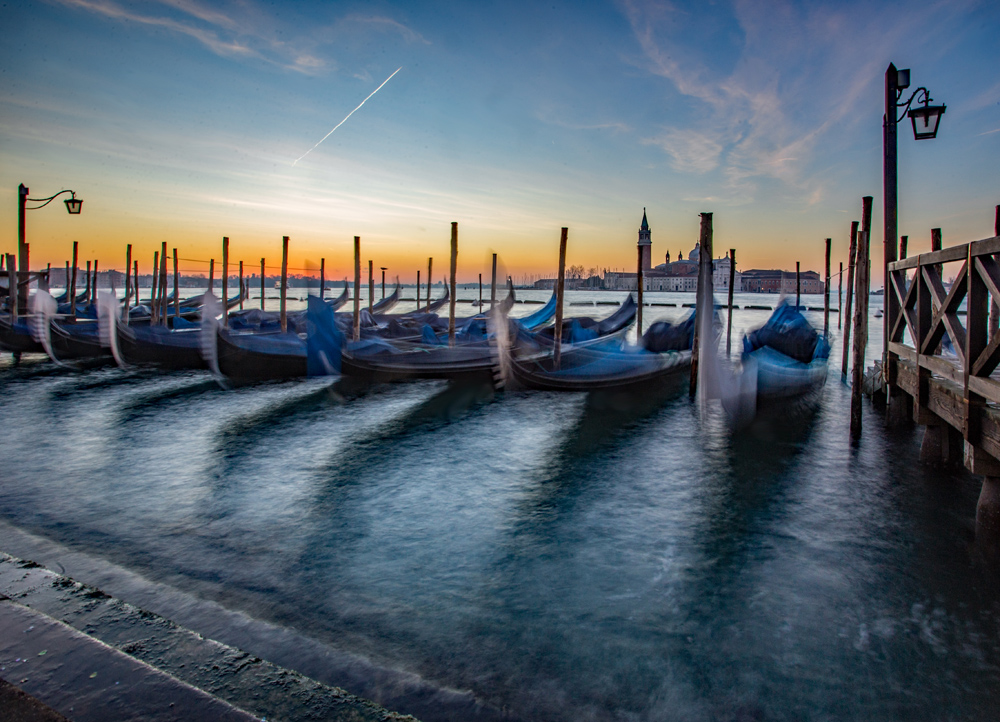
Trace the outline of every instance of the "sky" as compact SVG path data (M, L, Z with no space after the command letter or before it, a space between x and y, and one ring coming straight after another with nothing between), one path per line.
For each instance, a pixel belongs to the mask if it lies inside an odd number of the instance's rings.
M637 233L645 207L652 232L654 263L695 246L701 212L713 212L715 255L735 247L739 268L823 269L824 238L833 238L833 267L848 257L850 221L860 217L862 195L874 196L872 267L881 265L881 130L884 74L889 62L911 70L912 88L927 86L935 102L948 104L937 139L916 142L906 120L899 125L899 233L909 235L910 254L929 250L931 227L942 227L945 246L992 236L1000 176L1000 2L971 0L884 2L462 2L265 2L261 0L0 0L0 249L13 253L17 238L17 185L23 182L39 198L69 187L85 202L80 216L69 216L60 202L26 214L33 267L63 264L79 240L81 260L98 258L102 268L123 268L128 242L145 272L163 241L179 250L183 272L204 272L228 235L233 259L277 271L283 236L290 236L290 267L311 269L324 256L330 279L352 275L353 236L361 236L362 258L409 283L433 255L436 279L447 269L451 221L458 222L460 282L487 275L492 251L510 274L555 275L561 226L569 229L567 262L588 268L635 269ZM317 147L312 147L354 109L358 109Z

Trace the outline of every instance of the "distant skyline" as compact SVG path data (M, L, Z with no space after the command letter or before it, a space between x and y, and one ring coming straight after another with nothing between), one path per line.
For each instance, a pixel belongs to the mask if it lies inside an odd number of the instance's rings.
M123 267L127 242L146 273L162 240L186 259L221 259L221 237L230 236L232 258L258 270L263 255L271 272L280 262L281 236L290 236L291 267L306 268L325 257L331 279L352 274L352 236L361 236L364 271L369 258L409 283L432 255L437 279L446 274L451 220L459 222L459 279L471 282L497 251L507 274L551 274L555 271L560 227L569 227L568 265L631 270L644 206L652 228L653 265L695 246L699 212L714 212L716 256L735 246L740 268L822 269L824 238L833 237L834 267L846 258L850 221L860 216L861 196L874 195L872 287L881 286L881 129L883 73L889 62L912 70L912 82L949 107L936 140L915 142L907 120L899 126L899 233L909 235L911 254L929 249L930 227L942 227L945 246L991 236L1000 190L1000 4L975 1L863 3L772 2L398 3L159 0L42 0L5 4L0 13L0 244L9 253L17 246L17 183L25 182L34 198L72 187L84 201L82 215L70 218L60 204L26 214L33 267L63 264L77 239L82 261L98 257L102 269ZM398 73L359 108L360 104L398 68ZM185 261L188 274L208 270Z

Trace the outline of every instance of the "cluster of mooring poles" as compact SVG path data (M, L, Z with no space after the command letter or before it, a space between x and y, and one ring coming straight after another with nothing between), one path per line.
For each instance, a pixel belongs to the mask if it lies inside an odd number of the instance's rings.
M977 538L985 554L1000 562L1000 379L993 377L1000 363L1000 205L996 206L993 237L943 249L941 228L930 229L930 252L908 257L908 236L896 237L895 204L895 125L887 121L886 152L887 215L885 245L884 328L882 361L873 371L880 372L886 395L886 424L892 425L911 420L925 427L919 459L930 464L957 464L960 458L968 470L984 478L976 515ZM842 262L838 276L838 328L843 327L841 374L844 381L851 374L850 437L855 444L862 435L862 393L865 388L865 353L868 341L872 196L863 197L861 220L851 222L845 299ZM7 275L12 322L27 311L28 285L33 282L47 291L52 267L32 273L24 221L25 211L43 207L63 193L73 194L65 201L70 214L79 214L82 203L71 190L43 199L29 199L27 187L20 185L18 253L0 255L0 274ZM700 354L715 352L711 327L714 310L713 285L713 213L702 213L695 327L690 380L692 398L712 365L701 363ZM153 255L150 307L151 323L167 326L169 316L181 316L179 259L177 248L172 249L172 294L168 293L168 249L165 241ZM560 233L553 359L557 370L561 359L567 228ZM448 345L455 346L457 289L458 223L452 222L450 240ZM130 304L139 305L139 263L128 244L126 251L124 322L128 323ZM75 319L79 265L79 243L73 242L72 261L66 261L65 279L70 323ZM353 339L360 339L361 238L354 236ZM283 237L280 282L280 327L287 333L288 237ZM222 327L228 324L230 254L228 237L222 238ZM730 249L726 354L731 354L736 249ZM825 239L824 334L830 333L831 238ZM645 281L642 248L637 260L637 337L642 337ZM99 262L87 260L82 302L96 302ZM427 262L426 297L421 297L421 272L417 269L416 308L432 309L433 257ZM497 255L493 253L489 308L497 306ZM372 312L375 294L374 261L368 260L368 312ZM239 261L239 305L242 310L249 286ZM266 259L261 257L261 311L266 309ZM945 263L962 264L948 286L941 271ZM798 261L795 280L796 307L801 309L801 275ZM325 258L320 260L320 298L325 297ZM214 287L215 258L209 262L208 291ZM483 307L482 273L479 275L479 307ZM112 288L119 272L107 271ZM887 79L887 97L898 90ZM385 267L380 267L385 299Z

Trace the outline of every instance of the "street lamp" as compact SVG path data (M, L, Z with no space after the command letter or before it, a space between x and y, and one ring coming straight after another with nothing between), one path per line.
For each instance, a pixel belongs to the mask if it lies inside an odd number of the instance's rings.
M71 190L62 190L47 198L28 198L29 189L22 183L18 190L18 286L17 299L20 312L26 312L28 291L29 265L28 246L25 241L25 211L43 208L59 196L65 193L70 193L72 198L64 200L68 214L80 215L83 201L76 198L75 192ZM30 207L26 206L28 202L41 203L41 205Z
M898 316L899 302L892 290L888 270L888 264L896 261L896 246L898 238L897 205L897 125L905 117L910 116L915 140L930 139L936 137L940 120L946 109L944 105L932 106L928 89L921 87L915 90L905 102L901 102L902 92L910 86L910 69L899 70L890 62L885 74L885 100L883 121L884 219L884 272L883 299L884 305L883 368L891 385L895 380L895 360L888 353L889 334L889 319ZM922 106L912 107L915 101L922 102ZM897 115L900 108L904 109L903 115Z
M382 274L382 282L381 286L382 298L383 300L385 297L385 272L387 269L387 267L380 267Z

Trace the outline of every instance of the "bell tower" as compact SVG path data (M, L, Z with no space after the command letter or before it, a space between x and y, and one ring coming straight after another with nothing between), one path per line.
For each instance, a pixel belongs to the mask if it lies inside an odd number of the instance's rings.
M638 246L641 250L642 266L644 273L652 270L651 257L651 231L648 224L646 214L646 210L644 207L643 219L638 234Z

